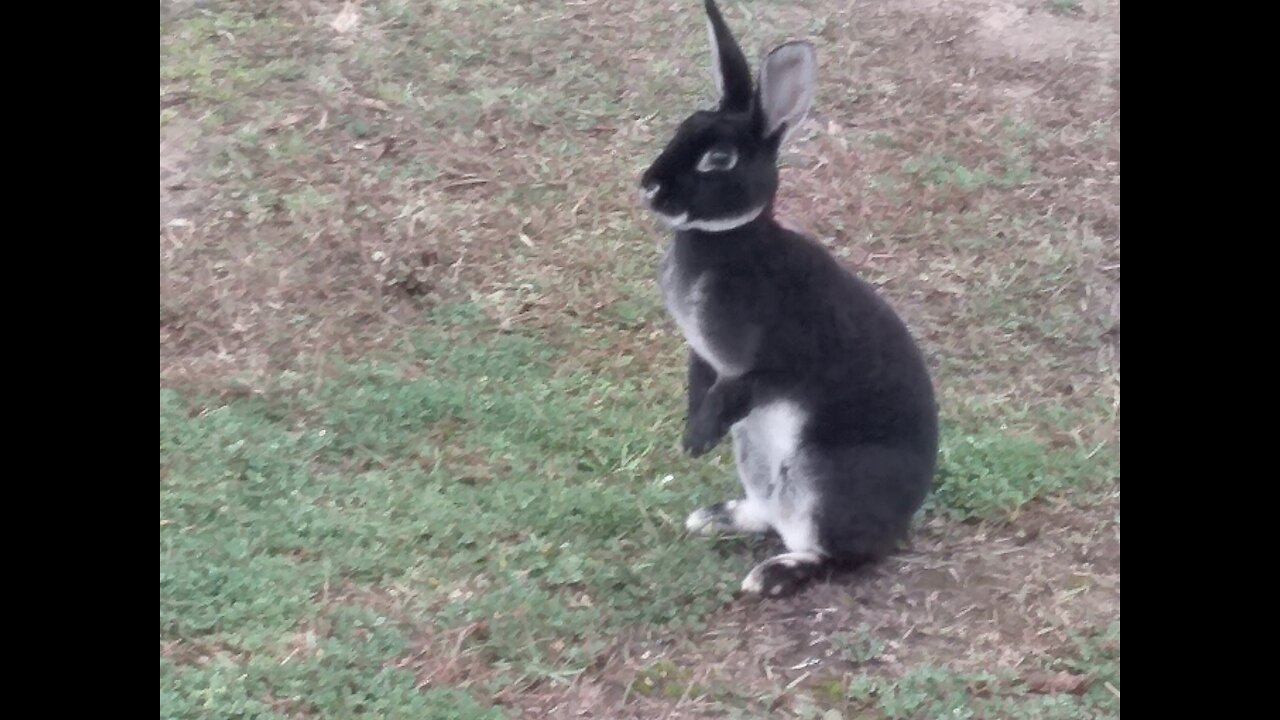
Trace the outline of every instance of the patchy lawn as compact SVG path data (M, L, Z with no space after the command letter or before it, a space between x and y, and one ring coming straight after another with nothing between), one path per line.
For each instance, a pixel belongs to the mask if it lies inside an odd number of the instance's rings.
M821 80L813 114L786 155L779 209L881 288L916 331L934 370L945 414L939 481L911 547L876 567L821 583L789 602L737 599L737 582L772 542L685 537L683 516L737 486L728 449L695 461L679 455L684 350L652 282L663 238L635 204L635 179L685 113L712 96L700 2L286 1L167 0L160 17L160 689L162 718L258 717L499 718L505 717L1106 718L1119 716L1119 4L1113 0L803 0L791 3L721 0L749 56L791 35L817 42Z

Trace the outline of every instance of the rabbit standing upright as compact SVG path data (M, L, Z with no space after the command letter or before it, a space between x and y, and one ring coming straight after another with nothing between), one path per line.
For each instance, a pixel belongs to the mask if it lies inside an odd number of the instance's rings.
M708 29L720 99L719 109L692 113L641 178L643 200L675 233L661 266L660 284L666 306L689 345L688 412L683 448L698 457L731 433L743 496L693 511L685 524L695 533L776 531L788 550L755 566L741 583L744 592L772 596L791 594L827 565L854 565L884 556L906 535L931 486L937 456L938 412L929 371L906 326L869 284L842 268L817 242L781 226L773 217L779 147L806 116L815 91L816 59L811 43L784 42L764 58L755 89L747 62L713 0L706 0Z

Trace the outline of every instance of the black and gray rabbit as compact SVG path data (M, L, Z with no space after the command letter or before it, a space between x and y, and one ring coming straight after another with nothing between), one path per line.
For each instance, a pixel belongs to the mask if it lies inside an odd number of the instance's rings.
M730 434L743 495L693 511L685 524L693 532L777 533L788 550L755 566L741 583L744 592L772 596L790 595L825 567L856 565L888 555L908 533L912 519L931 488L938 449L938 408L925 360L902 320L870 285L842 267L818 243L777 223L773 215L779 148L807 115L816 86L816 57L812 44L796 40L776 47L764 59L755 84L746 59L713 0L705 0L708 29L720 102L718 109L697 111L682 122L672 139L640 179L646 206L675 232L661 265L660 286L666 306L689 346L687 423L682 447L694 456L702 455Z

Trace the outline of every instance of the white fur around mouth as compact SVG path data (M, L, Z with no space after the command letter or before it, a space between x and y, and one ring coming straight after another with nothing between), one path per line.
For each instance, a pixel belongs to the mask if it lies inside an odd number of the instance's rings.
M741 227L755 220L764 210L766 206L761 206L741 215L718 219L698 220L689 221L687 212L677 216L673 216L657 213L658 217L673 230L697 230L705 232L723 232Z

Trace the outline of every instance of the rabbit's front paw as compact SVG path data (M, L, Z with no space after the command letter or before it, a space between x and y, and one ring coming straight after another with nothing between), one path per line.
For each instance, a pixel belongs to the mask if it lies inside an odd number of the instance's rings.
M687 423L682 442L683 450L693 457L698 457L708 452L715 447L724 436L725 431L714 417L708 417L704 412L690 419Z

